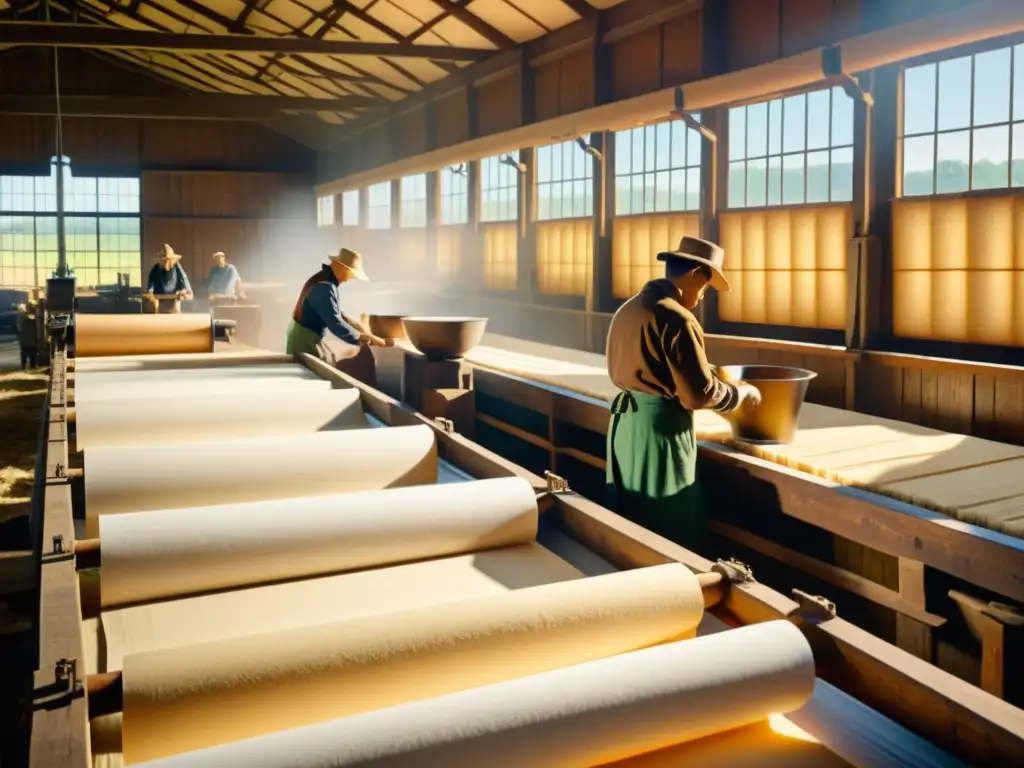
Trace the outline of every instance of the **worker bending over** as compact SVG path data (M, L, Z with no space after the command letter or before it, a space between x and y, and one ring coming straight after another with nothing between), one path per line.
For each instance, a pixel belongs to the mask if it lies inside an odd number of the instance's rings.
M208 283L208 298L212 301L220 299L246 299L238 271L234 265L229 264L225 253L218 252L213 254L214 265L210 272Z
M755 405L760 402L760 392L749 383L729 383L719 378L706 358L703 330L693 312L709 287L726 292L730 287L722 271L724 252L717 244L684 236L677 251L659 253L658 260L665 262L665 278L652 280L617 310L609 328L606 354L609 377L620 391L612 403L607 438L607 480L611 504L623 516L690 549L705 549L706 523L697 471L697 446L692 412L707 408L722 413L732 411L745 401Z
M149 272L146 290L142 296L152 304L152 311L159 313L181 313L181 300L193 298L193 291L186 273L180 262L181 256L175 253L172 247L165 244L157 262Z
M302 287L295 305L288 331L286 349L289 354L310 354L331 362L338 356L342 358L354 357L359 351L359 344L373 346L388 346L386 341L368 332L360 322L352 320L342 312L338 295L340 286L350 280L369 280L362 267L362 255L344 247L338 254L330 256L328 263L306 281ZM340 355L336 355L324 345L324 336L328 330L349 348L340 350Z
M16 319L19 341L21 368L27 370L38 366L38 290L34 290L29 293L27 302L17 306L17 314Z

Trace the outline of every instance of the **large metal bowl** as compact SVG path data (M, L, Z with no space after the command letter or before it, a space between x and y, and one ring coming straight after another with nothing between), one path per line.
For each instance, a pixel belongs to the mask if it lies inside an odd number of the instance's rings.
M450 317L405 317L403 321L406 334L412 345L428 359L454 359L461 358L478 345L483 337L488 318Z
M818 375L813 371L791 367L764 365L732 365L718 367L718 375L726 381L736 382L743 381L757 387L761 394L761 403L755 407L745 403L725 417L729 420L735 439L758 444L784 444L792 442L797 432L799 413L805 398L809 384Z
M385 339L406 339L406 334L403 323L404 316L388 315L368 315L370 333Z

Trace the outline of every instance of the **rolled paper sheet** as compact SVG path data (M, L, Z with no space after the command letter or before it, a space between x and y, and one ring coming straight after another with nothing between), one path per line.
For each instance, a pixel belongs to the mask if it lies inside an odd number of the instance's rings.
M203 368L246 365L285 364L294 362L294 356L281 353L251 351L229 351L213 355L209 353L120 356L100 358L72 358L69 362L76 373L99 372L166 370L185 368Z
M703 596L696 576L681 564L673 563L510 592L496 599L484 598L277 633L127 656L123 669L123 740L125 760L129 764L199 749L521 677L693 636L703 614Z
M99 515L292 498L408 486L433 484L438 478L438 457L434 432L429 426L417 426L326 432L295 436L250 438L184 443L98 447L83 453L87 538L99 537Z
M582 573L537 543L315 578L290 581L106 610L101 614L103 654L97 649L97 671L120 671L126 656L152 650L174 648L372 616L479 597L497 597L513 590L582 578Z
M280 393L282 397L301 397L305 393L332 389L332 383L312 376L233 377L221 379L158 380L143 382L113 382L91 387L82 393L76 385L71 397L76 406L87 401L102 400L157 399L168 401L181 397L209 396L214 394L244 397L250 394L264 392Z
M354 389L315 389L301 394L262 391L244 395L236 394L173 397L169 399L134 398L118 399L88 399L76 404L76 444L78 451L103 446L182 442L249 437L298 435L326 431L365 428L370 426L363 412L359 390ZM153 415L165 407L173 408L173 418L153 419Z
M455 766L502 768L592 768L761 721L774 713L788 713L804 705L813 693L815 670L811 648L797 627L785 621L774 621L592 661L535 675L143 763L148 768L222 768L229 765L250 768L350 768L357 765L378 768L451 768ZM230 713L211 706L209 717L214 720ZM125 711L125 744L129 738L129 711ZM266 705L285 709L280 700L269 698ZM519 652L530 655L530 645L522 645ZM458 661L443 672L460 670Z
M213 318L211 314L120 315L88 314L79 313L75 317L75 358L135 355L196 353L212 353L214 349L214 333Z
M109 606L392 564L531 542L537 537L538 509L534 489L522 478L503 478L448 485L434 485L305 498L103 516L98 520L102 550L101 585L102 605Z
M225 385L244 383L246 387L255 389L280 382L292 383L298 381L317 382L322 380L304 367L293 363L281 364L234 366L225 366L209 368L119 372L91 372L75 373L74 388L75 402L99 398L110 399L135 390L145 396L164 396L177 394L181 392L206 393L218 392Z

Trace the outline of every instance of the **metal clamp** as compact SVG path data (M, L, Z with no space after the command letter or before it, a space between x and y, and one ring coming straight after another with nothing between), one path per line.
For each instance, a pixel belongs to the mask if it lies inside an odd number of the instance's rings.
M57 555L66 553L64 546L64 539L62 534L54 534L52 537L52 553Z
M454 434L454 423L449 419L441 417L435 417L434 421L444 432L446 434Z
M674 91L674 95L675 109L670 113L670 117L679 119L689 128L699 133L703 138L712 143L717 143L717 134L690 114L685 111L685 98L684 91L682 86L677 86Z
M64 466L61 462L56 462L54 469L54 476L58 478L67 478L66 470Z
M570 488L566 480L550 471L545 470L544 476L547 482L547 489L549 493L565 493L570 492Z
M77 677L77 659L60 658L55 664L55 681L58 683L67 683L67 690L70 692L77 692L81 687L82 683Z
M727 560L719 558L711 568L711 572L720 574L731 583L743 584L744 583L754 583L755 581L752 570L748 565L736 559L731 558Z
M869 92L863 90L857 80L843 70L841 46L836 45L827 45L822 50L822 72L825 80L832 85L839 87L854 101L858 101L870 107L874 105L873 95Z
M794 589L790 592L799 606L794 613L799 617L810 622L819 623L836 618L837 614L835 603L821 596L811 595L798 589Z

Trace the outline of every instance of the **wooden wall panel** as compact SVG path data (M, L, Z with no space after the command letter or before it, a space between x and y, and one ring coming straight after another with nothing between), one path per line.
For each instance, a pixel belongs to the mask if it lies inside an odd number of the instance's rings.
M700 79L702 75L703 31L703 13L698 11L667 22L664 26L662 38L662 86L667 87Z
M468 106L467 91L463 89L437 100L435 105L436 123L436 137L439 146L447 146L463 142L468 139Z
M59 52L60 86L64 95L104 95L115 93L130 96L150 96L179 93L183 90L139 72L133 71L113 59L104 58L101 53L65 48ZM41 47L14 49L0 53L0 93L25 94L52 94L54 90L54 54L52 50Z
M53 123L48 119L30 116L0 115L0 164L5 165L32 164L46 165L55 152L55 143L53 139Z
M593 72L593 51L583 50L559 59L541 64L534 69L534 119L541 120L586 109L594 105L595 87Z
M314 155L311 150L258 124L249 122L167 120L146 120L143 127L142 162L143 167L239 170L260 169L311 169Z
M73 160L72 171L76 165L104 166L137 169L141 164L142 127L145 121L130 119L95 119L79 118L64 118L62 122L64 153Z
M427 142L427 113L425 108L421 107L397 116L388 123L391 133L391 145L397 149L401 156L408 157L424 153L428 149Z
M659 89L662 81L662 62L661 58L662 36L662 28L659 26L650 28L639 33L615 42L611 47L612 66L611 64L612 98L616 100L628 98Z
M146 171L142 177L142 193L144 210L147 215L253 218L294 218L310 220L315 206L314 192L306 175L296 174L205 172L178 172Z
M777 0L727 0L728 26L727 38L728 60L729 70L735 70L765 63L779 57L779 5Z
M475 135L482 136L521 126L521 76L517 73L510 76L476 85Z

